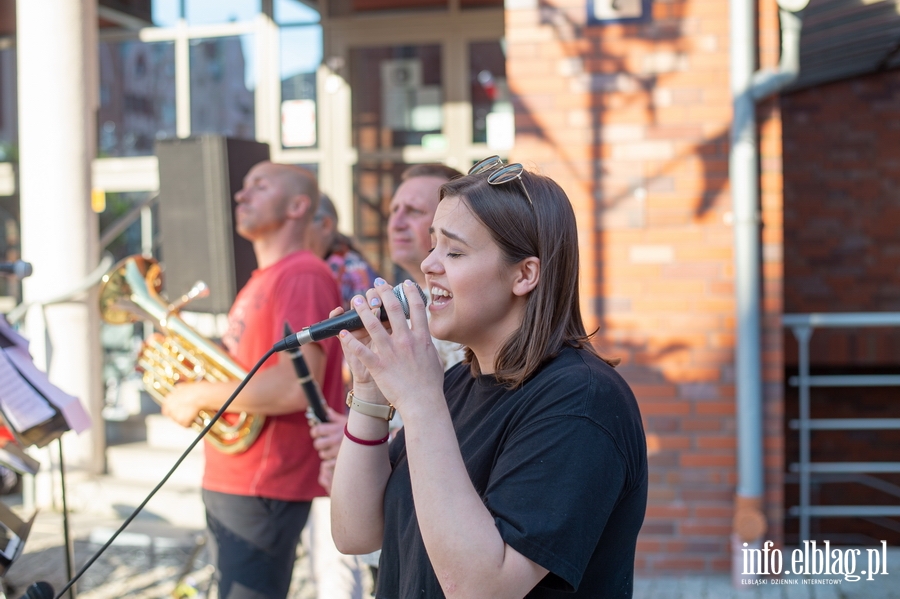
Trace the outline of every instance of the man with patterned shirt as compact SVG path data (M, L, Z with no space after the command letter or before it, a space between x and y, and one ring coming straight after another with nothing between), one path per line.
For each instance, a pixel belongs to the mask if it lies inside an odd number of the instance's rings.
M310 551L311 578L315 586L317 599L363 599L369 586L368 569L358 556L341 554L335 546L331 535L330 514L330 498L318 497L313 501L308 521L301 538ZM350 309L350 300L354 295L363 294L372 287L377 274L356 249L350 239L338 231L338 216L335 206L324 192L320 197L320 206L310 225L307 238L310 250L325 260L340 286L344 309ZM344 419L344 410L330 415L333 423L342 423Z
M462 174L454 168L439 163L426 163L409 166L401 175L401 182L391 199L387 234L391 260L429 294L420 264L427 256L431 248L430 228L440 199L440 186ZM326 488L330 488L333 467L343 435L343 426L346 421L344 411L340 410L329 423L316 426L312 431L315 446L323 462L320 481ZM432 339L446 370L464 358L463 348L456 343ZM395 428L401 425L397 416L392 424Z

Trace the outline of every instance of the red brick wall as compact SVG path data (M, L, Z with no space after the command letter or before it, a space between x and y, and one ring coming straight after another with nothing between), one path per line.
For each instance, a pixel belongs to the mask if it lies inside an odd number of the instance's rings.
M785 96L782 101L785 138L785 312L837 312L900 311L900 126L900 71L895 70L809 89ZM815 365L872 365L895 364L900 351L900 336L897 332L870 330L814 332L811 359ZM788 336L788 361L796 364L795 342Z
M783 97L780 107L784 116L784 145L785 313L831 312L900 311L900 193L900 71L889 71L800 91ZM898 329L816 329L810 347L811 368L815 374L896 374L900 343ZM818 431L812 435L812 461L884 461L898 455L897 431ZM811 408L813 418L872 418L897 417L896 388L812 389ZM885 538L891 545L900 542L899 532L856 518L811 520L811 535L871 544ZM824 485L813 485L813 504L879 505L896 503L896 499L860 484ZM797 367L797 344L790 330L785 335L785 351L789 374ZM789 419L798 415L797 389L787 389L785 407ZM795 432L788 437L786 460L797 461L799 453ZM797 485L787 487L786 506L798 503ZM900 475L877 475L890 484L900 484ZM796 521L788 521L788 537L796 535Z
M516 98L517 136L513 159L535 167L560 182L572 199L579 222L582 250L583 306L588 321L600 327L598 346L604 354L624 358L620 369L633 388L642 408L651 451L650 498L637 561L639 572L723 571L729 567L735 473L734 367L735 315L728 162L731 97L729 82L729 3L718 0L655 0L650 21L587 27L584 0L545 0L536 8L507 6L508 78ZM780 539L782 499L781 370L781 177L780 116L775 102L761 107L762 203L766 227L764 232L766 329L763 342L766 375L766 453L768 538ZM763 0L761 64L777 61L777 13L774 0Z

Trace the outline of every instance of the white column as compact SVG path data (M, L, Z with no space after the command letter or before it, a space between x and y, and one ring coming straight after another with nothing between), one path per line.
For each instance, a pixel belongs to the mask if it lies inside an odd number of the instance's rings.
M77 288L98 265L98 221L90 206L91 161L95 154L97 78L97 0L17 0L17 38L22 258L34 266L34 274L23 282L24 301L37 303ZM63 438L67 469L82 468L99 473L105 468L105 434L100 411L103 403L97 287L61 303L30 308L24 331L30 341L36 365L47 370L51 380L63 390L79 398L92 417L92 428L80 435L68 431Z

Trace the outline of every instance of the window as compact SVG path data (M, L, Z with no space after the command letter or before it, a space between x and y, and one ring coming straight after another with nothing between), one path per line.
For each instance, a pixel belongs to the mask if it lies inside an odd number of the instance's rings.
M260 0L183 0L186 20L189 25L200 25L247 21L252 20L260 11Z
M13 161L17 159L16 153L17 141L17 89L16 52L13 45L6 47L0 46L0 162ZM6 40L0 40L1 43Z
M255 84L252 35L190 40L191 134L214 133L245 139L255 139L255 103L254 94Z
M489 42L474 42L469 44L469 66L470 94L472 105L472 135L474 143L487 143L492 150L509 150L512 146L514 135L514 116L505 71L505 55L500 40Z
M443 131L441 49L439 45L421 45L360 48L352 48L350 56L350 75L351 89L360 91L353 94L352 103L354 145L364 152L415 145L442 150L446 143Z
M146 43L136 40L119 42L100 42L99 49L100 73L100 106L98 114L98 157L110 157L153 155L155 139L174 137L176 132L175 109L175 71L173 42Z
M283 148L293 148L314 147L318 146L316 96L317 91L316 78L317 70L322 60L322 28L318 25L282 27L280 33L281 126L281 142Z

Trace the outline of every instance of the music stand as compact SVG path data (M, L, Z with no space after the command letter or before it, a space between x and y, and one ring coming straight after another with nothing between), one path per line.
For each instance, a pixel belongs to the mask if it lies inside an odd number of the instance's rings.
M0 439L0 463L24 474L36 474L40 465L20 448L32 445L43 447L55 439L58 443L65 552L67 576L71 579L74 573L74 559L66 497L65 470L61 435L70 428L66 413L74 418L78 428L88 426L78 413L80 404L77 399L64 393L50 383L46 376L34 366L27 351L27 341L11 328L4 317L0 316L0 378L3 382L3 394L0 398L0 415L16 440ZM26 538L36 515L37 510L27 523L22 521L4 504L0 501L0 578L22 552ZM74 598L74 589L70 589L70 597Z

